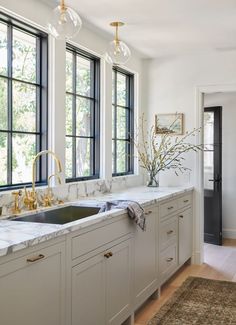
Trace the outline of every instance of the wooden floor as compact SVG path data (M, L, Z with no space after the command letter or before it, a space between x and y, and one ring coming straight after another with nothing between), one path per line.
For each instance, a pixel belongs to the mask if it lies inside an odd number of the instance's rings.
M205 244L204 249L204 257L205 263L202 265L189 265L183 266L171 280L166 284L162 288L161 295L160 299L156 300L148 300L143 306L136 314L135 319L135 325L145 325L155 314L160 308L171 296L174 292L183 282L188 276L197 276L214 279L223 280L227 280L236 282L236 239L228 239L224 241L224 246L218 246L207 244Z

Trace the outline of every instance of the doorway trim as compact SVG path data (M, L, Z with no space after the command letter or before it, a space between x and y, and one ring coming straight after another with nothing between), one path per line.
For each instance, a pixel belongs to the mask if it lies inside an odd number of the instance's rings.
M195 183L194 213L194 243L193 262L196 264L202 264L204 260L204 253L203 249L204 239L204 184L203 151L196 155L195 162L195 170L196 170L194 183ZM203 124L204 102L204 94L210 94L220 92L236 92L236 84L225 84L221 85L204 85L195 87L195 128L201 128L201 132L198 133L197 138L197 143L203 143Z

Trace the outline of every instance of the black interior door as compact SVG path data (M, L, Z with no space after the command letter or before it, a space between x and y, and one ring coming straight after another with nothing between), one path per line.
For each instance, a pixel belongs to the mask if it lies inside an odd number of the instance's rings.
M222 107L212 107L204 109L204 241L211 244L222 245Z

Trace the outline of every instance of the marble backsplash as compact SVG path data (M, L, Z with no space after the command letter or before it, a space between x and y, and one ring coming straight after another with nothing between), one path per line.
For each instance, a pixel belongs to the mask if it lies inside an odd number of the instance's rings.
M64 202L75 201L87 197L92 197L101 194L108 193L113 191L122 190L127 188L132 187L143 185L143 176L134 175L122 176L113 178L110 180L102 180L102 179L86 181L73 183L69 183L51 188L52 192L55 202L58 200L62 200ZM10 191L6 192L0 192L0 207L2 207L2 216L4 216L12 214L12 209L14 205L14 197ZM42 205L40 198L48 189L47 187L38 187L36 189L38 198L38 206ZM20 201L20 207L23 212L27 210L23 204L23 199L21 196Z

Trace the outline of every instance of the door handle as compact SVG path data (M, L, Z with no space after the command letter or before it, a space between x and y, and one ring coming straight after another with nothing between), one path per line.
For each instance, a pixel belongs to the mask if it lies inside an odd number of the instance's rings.
M214 182L221 182L221 179L210 179L207 181Z

